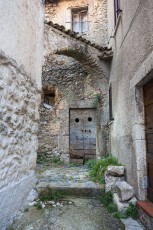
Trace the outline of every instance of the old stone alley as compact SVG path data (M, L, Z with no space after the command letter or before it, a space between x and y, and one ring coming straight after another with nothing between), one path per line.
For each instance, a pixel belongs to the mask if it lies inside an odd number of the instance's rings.
M149 230L153 230L153 35L153 0L147 0L34 0L14 0L4 1L0 0L0 7L0 230L11 229L39 230L48 229L72 229L76 230L123 229L132 230L145 228Z

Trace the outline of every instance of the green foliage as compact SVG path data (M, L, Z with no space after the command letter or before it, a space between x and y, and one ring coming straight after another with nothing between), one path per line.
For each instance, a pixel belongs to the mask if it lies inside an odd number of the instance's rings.
M53 156L51 160L52 163L59 165L63 164L63 162L61 161L59 156Z
M125 214L121 212L117 211L118 212L114 212L113 215L115 218L119 219L123 219L127 218Z
M104 203L104 206L106 206L110 205L113 201L113 195L110 191L108 192L103 191L101 194L100 198L99 196L99 200L100 200L103 205Z
M93 99L92 106L94 107L98 107L99 104L101 104L103 97L101 93L97 93L95 96L94 101Z
M47 187L39 193L38 199L43 202L52 200L57 201L63 197L63 196L58 190L50 188L51 187Z
M88 160L86 164L87 164L88 169L92 169L94 166L96 162L96 160L94 159L90 160Z
M107 208L110 213L113 213L118 211L117 206L116 204L112 202L112 203L109 204Z
M106 207L109 212L113 214L113 216L119 219L124 218L133 217L131 218L137 219L138 217L138 213L136 205L135 205L131 203L130 203L128 208L127 209L125 213L123 213L119 211L118 210L116 205L113 201L113 194L110 192L104 192L106 191L102 192L99 198L99 199L104 206Z
M71 162L73 163L70 163L66 166L73 167L79 167L80 165L80 164L76 162Z
M104 175L106 170L109 165L114 165L119 166L120 164L118 162L117 158L116 158L111 155L107 155L107 156L102 158L98 160L89 160L87 163L87 164L89 171L89 175L92 180L92 181L97 182L104 184L105 182L105 180Z
M42 205L39 200L34 206L39 210L43 209L42 208Z
M131 203L130 203L128 208L127 209L125 215L126 213L126 217L131 217L135 219L139 218L138 217L138 211L136 205L135 205Z
M42 164L42 163L47 161L47 160L44 156L44 154L39 154L37 155L37 159L36 163L38 164Z
M117 212L117 207L115 203L113 201L113 195L110 191L108 192L104 192L106 191L102 192L101 197L100 195L99 199L104 206L107 207L108 211L111 213Z
M65 162L61 161L59 156L54 156L50 159L48 159L45 157L45 153L41 154L38 154L37 159L37 164L42 164L46 166L55 167L63 165L64 163Z

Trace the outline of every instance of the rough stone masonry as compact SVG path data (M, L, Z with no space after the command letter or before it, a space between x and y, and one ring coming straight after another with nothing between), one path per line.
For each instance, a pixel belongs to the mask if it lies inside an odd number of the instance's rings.
M37 0L21 1L11 0L9 1L0 1L0 16L1 14L0 27L1 31L0 36L0 170L0 229L5 229L12 219L25 204L27 196L32 188L35 181L35 175L34 170L36 162L36 153L38 144L37 137L38 122L39 118L38 108L40 101L41 77L43 34L43 6L41 1Z

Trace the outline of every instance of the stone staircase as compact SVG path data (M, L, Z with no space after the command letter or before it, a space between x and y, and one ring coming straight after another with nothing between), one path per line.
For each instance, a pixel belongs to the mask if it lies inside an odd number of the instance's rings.
M48 187L55 189L62 192L63 194L67 196L88 197L95 197L97 196L104 190L105 186L92 182L89 177L87 168L86 166L72 167L65 166L65 167L56 168L52 168L44 171L40 173L38 173L38 180L36 184L36 190L39 192L45 188Z

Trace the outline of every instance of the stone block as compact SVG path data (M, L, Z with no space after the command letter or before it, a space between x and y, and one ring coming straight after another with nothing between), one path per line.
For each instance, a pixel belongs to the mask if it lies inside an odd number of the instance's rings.
M129 204L128 202L121 202L119 197L117 193L114 193L113 196L113 200L116 205L117 205L118 211L123 212L121 213L125 213L127 208L128 208Z
M121 219L121 220L125 227L125 230L144 230L144 228L141 224L141 223L136 220L135 220L131 218L126 218L128 219ZM153 228L149 228L152 229L153 229Z
M62 153L60 158L62 162L63 161L65 163L69 163L70 159L69 158L69 154L63 153Z
M127 201L133 197L134 195L134 188L127 183L128 182L122 181L120 181L116 183L116 189L117 193L120 198L121 201Z
M38 198L38 192L34 189L32 189L29 194L27 200L28 202L32 202L36 199Z
M107 191L116 192L116 183L120 181L124 181L125 180L124 176L120 177L116 177L108 175L105 175L105 190Z
M106 175L117 176L123 176L124 174L124 166L108 166L107 169L106 173L108 174Z
M128 201L129 205L131 203L135 205L136 205L137 201L136 197L134 197Z

